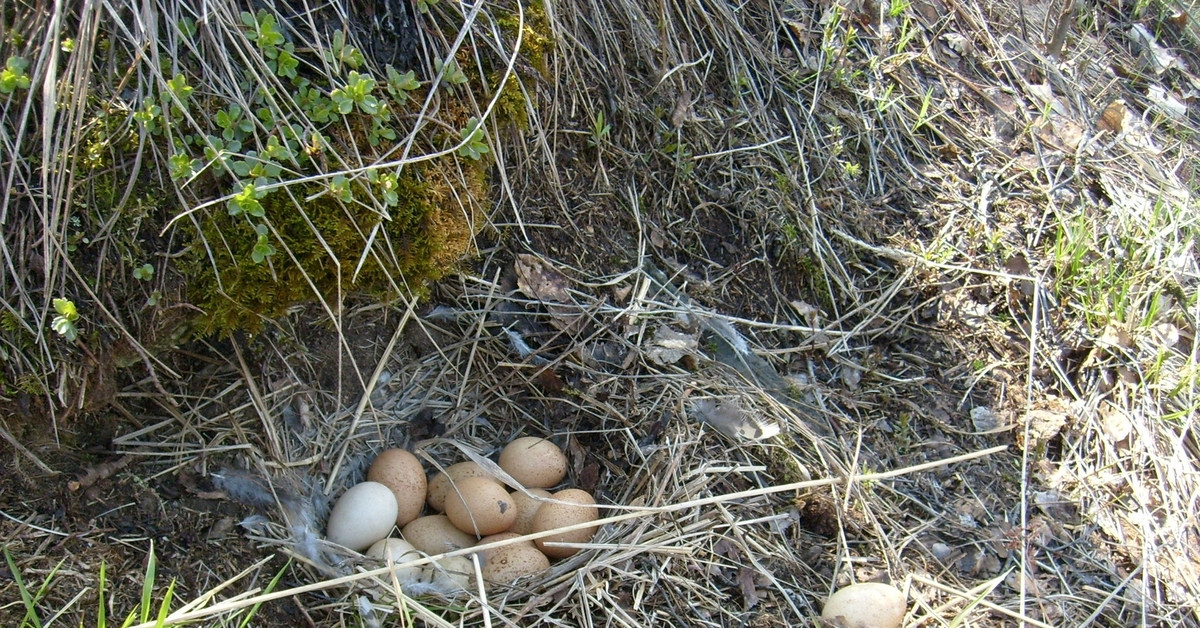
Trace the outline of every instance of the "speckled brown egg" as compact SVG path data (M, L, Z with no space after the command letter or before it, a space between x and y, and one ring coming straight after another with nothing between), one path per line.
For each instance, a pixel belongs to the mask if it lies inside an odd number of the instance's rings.
M402 528L402 536L417 549L431 556L445 553L472 546L476 543L477 538L460 530L452 524L446 515L432 515L417 518Z
M516 519L517 511L505 487L494 479L482 477L469 477L454 482L445 499L446 514L454 525L461 530L481 536L507 531Z
M567 458L557 445L548 440L537 437L522 437L516 439L504 447L499 457L499 466L526 488L548 488L560 483L567 474Z
M445 471L436 475L428 484L428 503L432 509L438 512L445 512L445 499L451 485L451 481L456 481L470 477L492 477L483 468L473 461L467 461L454 464L446 467Z
M388 449L379 454L368 470L367 479L384 484L394 493L398 507L396 526L403 526L418 517L424 504L427 491L427 481L425 473L419 460L411 453L402 449Z
M484 537L475 545L479 546L483 546L491 543L513 539L519 539L522 535L511 532L503 532ZM534 545L532 541L525 540L519 541L495 548L485 549L478 552L485 563L495 554L514 545L526 545L533 547Z
M593 497L585 491L578 489L565 489L552 495L553 499L570 503L562 504L550 502L544 503L535 514L533 522L533 532L540 532L594 521L599 518L599 512ZM597 525L583 528L540 538L535 540L536 546L550 558L562 558L570 556L578 552L580 548L547 545L555 542L578 543L588 543L597 531Z
M541 573L549 569L549 559L533 545L515 544L503 548L495 553L481 568L481 572L486 582L493 584L509 585L515 582L518 578Z
M537 511L543 503L519 491L515 491L509 494L517 510L517 517L509 531L521 535L530 534L533 530L533 519ZM550 497L551 493L543 489L529 489L529 493L542 497Z

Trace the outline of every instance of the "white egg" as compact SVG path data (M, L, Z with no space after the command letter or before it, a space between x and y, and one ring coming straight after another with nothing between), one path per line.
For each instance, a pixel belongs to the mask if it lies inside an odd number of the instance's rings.
M375 543L367 550L366 555L372 558L380 559L386 563L390 560L391 564L400 564L418 560L423 557L411 544L404 540L396 538L386 538ZM424 578L424 566L410 566L408 567L399 567L393 569L398 581L403 584L420 581Z
M849 628L899 628L906 612L906 601L903 593L894 586L881 583L861 583L844 587L829 597L821 613L821 618L830 621L828 625Z
M359 484L349 489L339 498L330 515L327 527L327 540L356 551L362 551L378 541L388 537L395 524L398 511L397 502L391 490L383 484L369 481Z
M429 571L433 573L431 580L443 591L450 594L455 594L463 590L471 591L474 578L474 566L470 559L463 556L445 557L429 567Z

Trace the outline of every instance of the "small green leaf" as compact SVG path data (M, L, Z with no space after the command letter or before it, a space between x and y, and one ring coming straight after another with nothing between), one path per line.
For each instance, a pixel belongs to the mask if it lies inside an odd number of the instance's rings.
M136 267L133 271L133 278L144 281L148 281L153 278L154 272L154 268L151 264L147 263L139 267Z
M73 322L77 320L79 316L75 305L71 300L60 298L55 298L52 303L54 308L57 313L68 321Z
M4 71L0 71L0 94L10 94L17 89L28 89L31 84L31 79L25 74L30 62L22 57L13 56L8 58Z

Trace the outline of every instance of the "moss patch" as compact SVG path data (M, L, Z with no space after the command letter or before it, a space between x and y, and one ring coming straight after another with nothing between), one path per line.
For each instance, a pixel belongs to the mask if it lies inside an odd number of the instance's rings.
M215 210L187 228L193 241L185 267L191 279L188 299L203 310L194 330L201 335L239 330L259 331L264 321L282 316L291 306L316 300L317 295L334 302L339 294L367 294L388 301L402 292L421 295L427 282L438 279L455 268L456 262L471 250L474 235L483 221L477 202L485 196L484 170L480 164L463 164L461 176L452 157L401 173L396 191L399 201L386 215L355 202L343 203L316 184L275 191L261 200L271 229L269 238L278 253L259 264L251 258L257 238L255 227L260 221Z

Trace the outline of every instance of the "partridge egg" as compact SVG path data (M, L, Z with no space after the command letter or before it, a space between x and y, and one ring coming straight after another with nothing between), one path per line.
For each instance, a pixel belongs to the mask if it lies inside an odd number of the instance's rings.
M481 546L496 542L513 539L519 539L522 535L511 532L504 532L483 537L476 545ZM534 546L532 541L524 540L489 549L485 549L478 552L485 563L495 554L508 548L514 545L523 545Z
M454 464L446 468L444 472L437 474L428 484L428 505L437 512L445 512L445 498L451 487L451 483L469 477L492 477L476 463L471 461L467 461Z
M367 481L356 485L345 492L338 500L331 512L327 527L327 540L356 551L362 551L378 541L387 537L394 526L398 510L395 498L388 487L380 483Z
M388 449L378 455L368 471L367 479L384 484L394 493L398 507L398 514L395 522L396 526L403 526L418 517L424 504L427 491L427 482L425 473L419 460L411 453L403 449Z
M829 624L847 628L899 628L906 612L906 601L902 592L893 586L881 583L859 583L842 588L829 597L821 613L821 619L831 620Z
M396 538L386 538L375 543L367 550L366 555L370 557L394 564L400 564L423 558L413 545L404 540ZM424 568L420 566L410 566L408 567L399 567L392 570L400 582L404 583L417 581L421 579Z
M432 580L444 590L454 592L460 589L470 590L475 574L474 567L470 559L463 556L453 556L444 558L429 565L429 571L432 575Z
M446 514L454 525L461 530L481 536L499 533L508 530L516 519L517 511L505 487L491 478L479 477L469 477L455 482L445 499Z
M542 506L543 502L535 499L519 491L513 491L510 496L517 510L517 517L509 531L521 535L525 535L533 532L533 519L538 509ZM529 489L529 493L542 497L550 497L551 493L543 489Z
M420 551L433 556L472 546L476 543L478 537L466 533L455 527L446 515L433 515L417 518L402 528L402 536Z
M504 447L499 457L499 466L526 488L544 488L551 487L562 481L567 472L567 457L552 441L537 437L522 437L516 439Z
M486 582L494 584L511 584L521 577L541 573L549 569L549 559L532 545L516 544L502 548L492 555L482 567L481 572Z
M550 502L544 503L537 511L533 520L533 532L540 532L594 521L599 518L599 513L593 497L585 491L578 489L565 489L552 495L552 499L569 503L561 504ZM548 545L555 542L578 543L586 543L591 540L597 530L595 525L536 539L534 544L550 558L562 558L570 556L578 552L579 548Z

